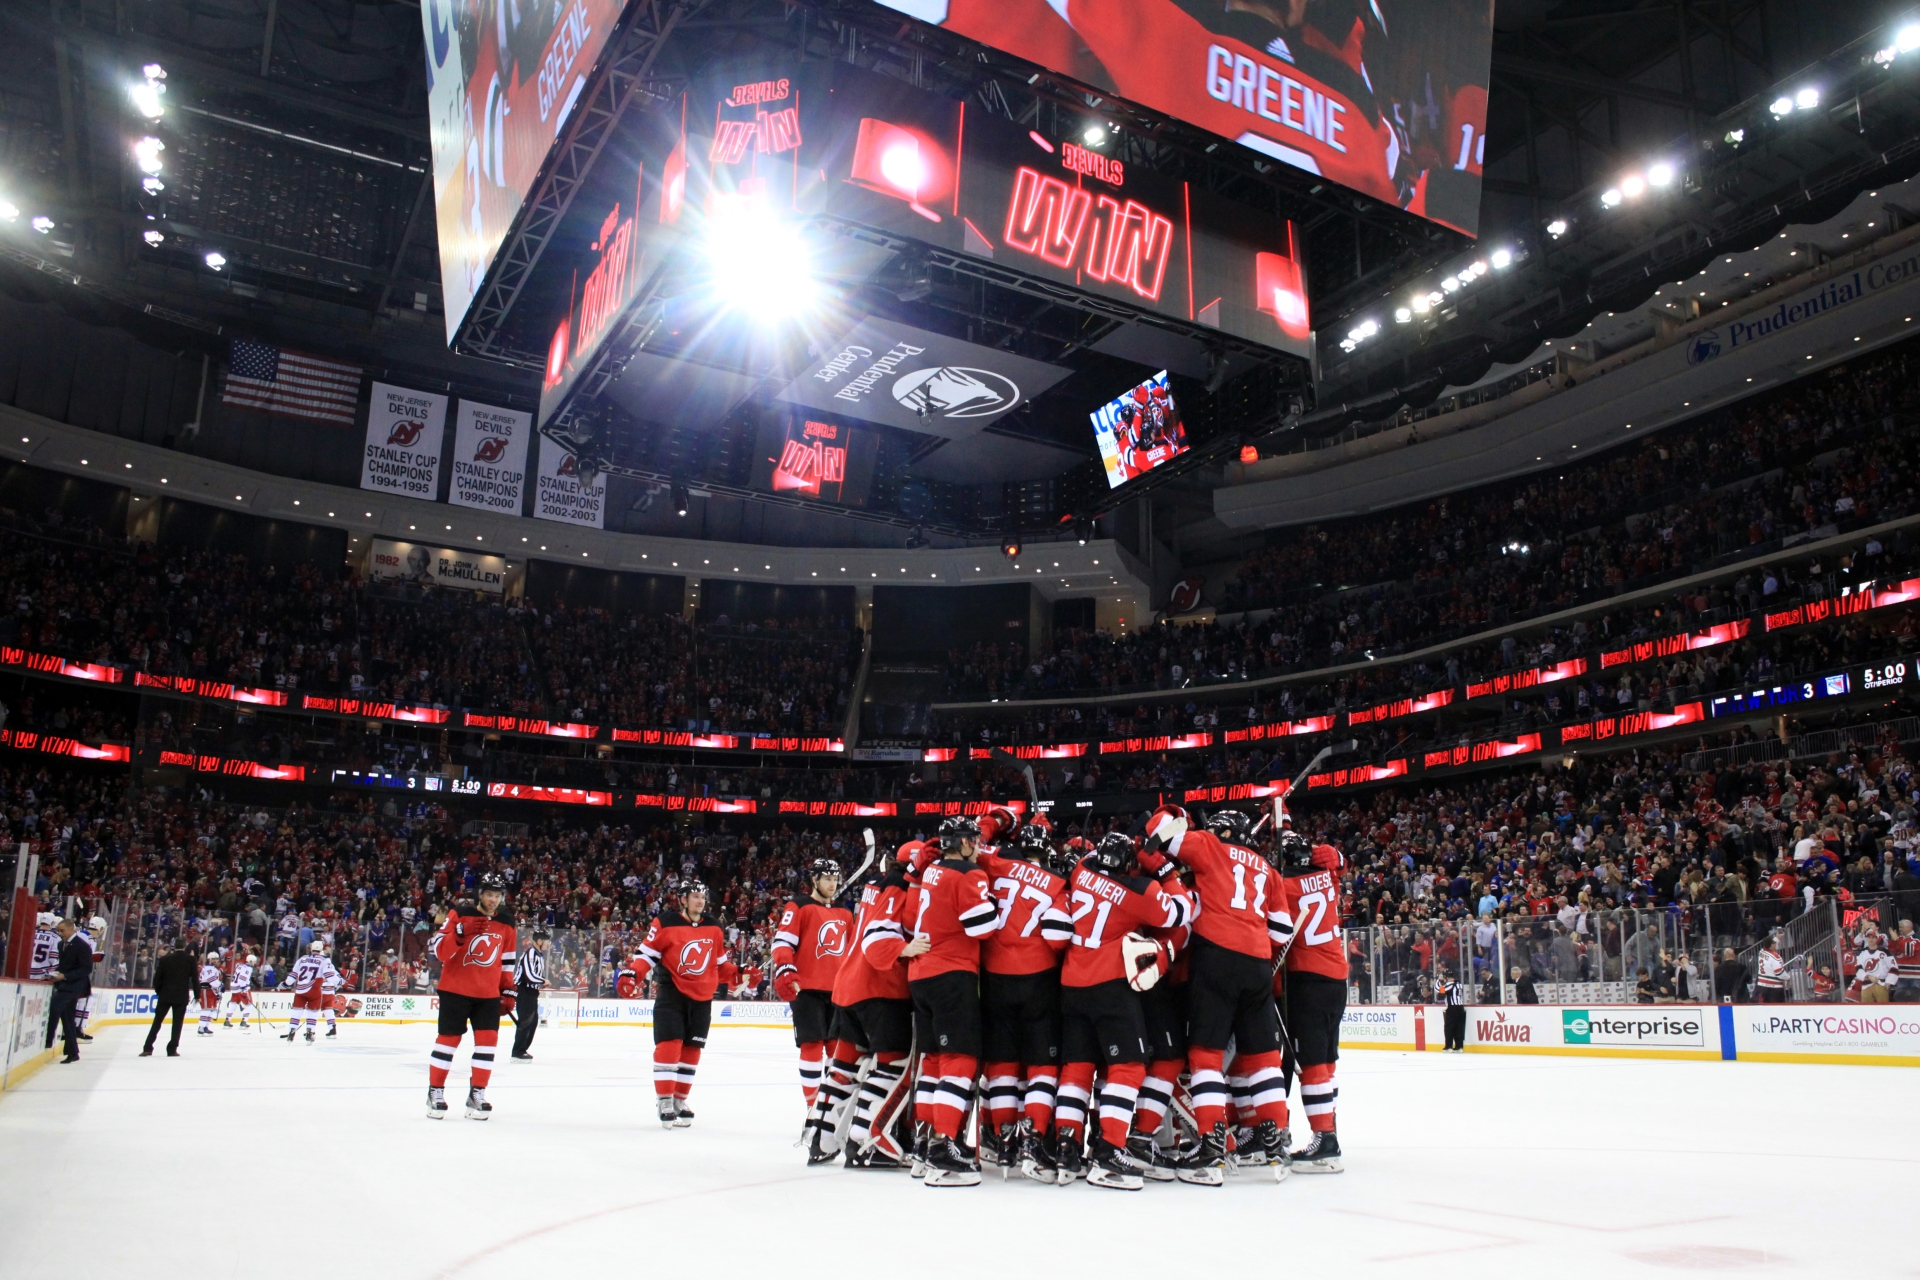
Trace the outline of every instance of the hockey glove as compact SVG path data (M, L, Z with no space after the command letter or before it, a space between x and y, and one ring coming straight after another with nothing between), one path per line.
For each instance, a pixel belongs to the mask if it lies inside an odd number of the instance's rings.
M1177 864L1163 852L1151 847L1144 847L1137 853L1137 862L1142 870L1157 879L1165 879L1177 871Z
M775 974L773 986L776 998L783 1002L791 1002L796 998L800 988L796 971L790 967Z
M511 1016L515 1011L516 1001L514 993L510 990L503 990L500 995L501 1011L503 1016Z
M1168 964L1165 949L1161 943L1139 934L1128 934L1122 938L1120 945L1127 979L1131 989L1143 992L1151 989L1165 972Z
M1157 809L1149 816L1146 826L1145 848L1156 851L1164 851L1188 829L1189 821L1186 812L1180 806L1166 805Z
M926 869L939 859L940 852L936 842L923 842L920 848L915 851L909 864L909 872L916 877L924 873Z

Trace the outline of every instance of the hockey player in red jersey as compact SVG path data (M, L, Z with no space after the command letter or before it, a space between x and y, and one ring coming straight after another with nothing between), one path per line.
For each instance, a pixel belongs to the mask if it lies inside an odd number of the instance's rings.
M891 1122L912 1082L907 1079L915 1030L912 992L908 972L912 961L903 954L910 940L906 921L918 898L921 872L937 858L937 845L911 840L898 848L895 865L881 882L870 903L864 901L858 920L858 946L862 960L874 971L873 998L847 1006L857 1031L875 1048L876 1064L861 1087L849 1140L849 1166L891 1168L904 1163L905 1150L891 1138ZM883 1054L878 1046L883 1043L903 1045L901 1052ZM922 1107L917 1102L913 1110L918 1120ZM862 1150L872 1153L864 1160L857 1155Z
M926 847L919 841L902 844L884 874L862 888L855 919L852 953L839 969L832 995L835 1008L830 1067L810 1117L809 1164L825 1164L844 1152L847 1168L900 1169L902 1149L891 1137L884 1119L895 1114L906 1087L904 1079L912 1046L912 1009L905 962L898 958L907 940L899 921L909 883L906 877L908 863ZM877 1136L875 1118L882 1118ZM867 941L876 943L870 954Z
M998 910L985 874L977 867L979 826L971 817L945 819L939 833L941 859L924 868L909 907L911 939L899 953L910 961L908 975L914 1009L915 1033L922 1051L921 1072L925 1102L916 1102L917 1117L933 1129L927 1140L925 1184L934 1187L977 1185L980 1179L977 1162L961 1144L960 1137L971 1102L982 1046L978 977L981 942L997 926Z
M1259 1144L1277 1179L1287 1176L1285 1089L1279 1023L1273 997L1273 959L1292 939L1293 925L1281 876L1269 860L1249 847L1251 824L1245 814L1230 810L1216 811L1205 830L1192 829L1184 811L1169 805L1149 818L1146 844L1150 855L1162 851L1193 874L1200 907L1196 917L1187 1005L1191 1083L1196 1123L1202 1134L1201 1156L1179 1172L1185 1180L1221 1186L1226 1168L1228 1092L1223 1060L1230 1041L1236 1047L1236 1074L1247 1081L1254 1100Z
M1312 845L1305 837L1287 828L1278 835L1277 854L1284 878L1287 906L1295 922L1295 936L1287 951L1283 975L1276 977L1276 987L1283 996L1294 1061L1288 1065L1300 1078L1302 1104L1312 1135L1311 1146L1290 1153L1294 1173L1337 1173L1343 1171L1336 1131L1336 1068L1340 1031L1346 1003L1348 968L1341 918L1341 853L1329 844Z
M1117 831L1106 835L1080 863L1070 880L1071 922L1075 933L1061 974L1062 1070L1056 1112L1058 1181L1066 1184L1084 1172L1090 1184L1133 1191L1143 1186L1144 1167L1127 1151L1133 1113L1150 1055L1143 1012L1136 993L1153 985L1172 961L1167 945L1144 936L1141 930L1174 929L1192 920L1193 904L1183 887L1170 875L1164 884L1137 873L1169 866L1162 855L1150 855L1144 868L1137 860L1133 839ZM1085 1156L1082 1150L1096 1071L1105 1068L1097 1105L1098 1125Z
M658 965L662 973L654 1004L654 1080L659 1121L665 1128L690 1127L695 1114L685 1106L711 1026L711 1004L717 989L737 980L737 970L727 953L724 935L718 925L704 920L708 894L705 884L695 880L680 887L678 911L671 904L654 917L632 966L640 982Z
M800 1051L800 1078L805 1102L811 1111L824 1069L833 1016L831 993L839 970L852 946L853 914L834 903L841 877L840 865L832 859L816 859L808 869L809 897L788 901L780 917L771 950L776 998L791 1004L796 1043Z
M430 942L430 951L442 967L436 989L438 1008L438 1032L429 1067L428 1118L443 1119L446 1115L445 1084L456 1050L470 1025L473 1033L471 1084L464 1111L469 1120L489 1120L492 1108L486 1096L502 1012L512 1013L514 976L517 960L515 927L502 909L506 895L506 880L498 872L481 874L477 901L458 901L446 912Z
M1059 967L1073 928L1067 910L1066 879L1048 867L1055 849L1044 825L1022 825L1004 840L1013 815L990 815L1003 842L998 850L981 853L979 863L999 904L997 928L983 943L982 1010L988 1111L981 1129L982 1154L1005 1166L1016 1167L1035 1181L1051 1183L1056 1177L1051 1133L1060 1062Z

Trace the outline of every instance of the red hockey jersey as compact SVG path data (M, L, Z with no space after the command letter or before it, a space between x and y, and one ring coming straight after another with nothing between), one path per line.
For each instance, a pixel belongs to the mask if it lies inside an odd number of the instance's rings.
M1191 921L1194 907L1184 888L1175 881L1165 885L1145 877L1107 877L1082 864L1073 874L1070 895L1073 937L1060 980L1064 986L1084 987L1127 978L1119 942L1130 932L1177 928Z
M912 906L912 918L908 931L912 937L926 936L932 944L930 951L909 960L909 980L918 980L957 970L977 973L980 963L981 940L993 932L999 915L985 872L973 863L954 859L934 863L924 872Z
M861 895L855 925L856 953L843 964L832 994L833 1003L844 1007L870 999L910 999L906 962L898 961L898 954L907 939L897 917L906 899L906 878L897 869L880 881L866 886ZM883 942L877 953L868 949L867 941L870 937Z
M655 917L632 964L637 979L643 981L658 964L677 990L692 1001L712 1000L719 984L737 981L737 968L728 956L724 936L718 924L693 922L676 910L668 910Z
M1341 923L1343 907L1339 882L1334 871L1317 867L1307 875L1284 877L1285 901L1295 925L1295 934L1286 956L1286 972L1304 972L1347 981L1349 971Z
M1294 923L1286 903L1280 875L1262 856L1247 848L1227 843L1206 830L1190 829L1175 837L1168 847L1169 855L1193 873L1196 904L1194 932L1216 945L1263 960L1269 959L1292 938Z
M515 928L511 923L481 915L471 903L456 903L431 941L430 949L442 967L436 990L481 999L494 998L512 990L517 961Z
M832 991L839 971L853 946L853 915L844 908L824 905L811 899L787 902L777 927L771 952L776 985L790 976L795 977L801 990Z
M982 943L983 970L1004 976L1044 972L1057 968L1071 931L1065 879L1034 863L1002 857L996 853L981 853L978 862L999 905L997 927ZM1042 928L1051 919L1053 928Z

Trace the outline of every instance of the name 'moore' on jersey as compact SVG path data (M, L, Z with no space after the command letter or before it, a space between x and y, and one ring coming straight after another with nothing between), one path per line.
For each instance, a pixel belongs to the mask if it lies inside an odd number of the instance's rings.
M855 945L853 914L847 910L808 899L787 902L777 926L771 953L776 979L793 973L801 990L832 991L838 972Z
M1120 942L1130 932L1177 928L1193 919L1193 903L1176 881L1169 886L1141 876L1109 877L1082 865L1074 871L1069 892L1073 937L1062 972L1061 984L1079 988L1127 978Z
M1211 943L1256 958L1269 959L1293 936L1294 922L1286 903L1280 875L1258 852L1222 840L1207 830L1188 829L1172 839L1167 853L1193 873L1197 906L1193 931Z
M923 873L911 907L912 918L906 931L913 937L926 937L932 945L927 952L909 960L909 980L918 980L957 970L977 972L980 965L981 941L993 932L998 920L997 900L992 895L986 874L975 864L953 858L932 864Z
M669 909L654 917L639 952L632 962L637 981L643 981L656 964L661 967L677 990L692 1001L711 1000L722 981L731 986L737 979L737 969L727 953L724 935L717 924L692 922L681 912Z

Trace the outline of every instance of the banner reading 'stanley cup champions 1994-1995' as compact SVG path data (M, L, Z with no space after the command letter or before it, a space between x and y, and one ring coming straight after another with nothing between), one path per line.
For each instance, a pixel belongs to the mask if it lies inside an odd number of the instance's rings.
M407 389L374 382L369 407L361 488L432 501L437 497L447 396Z

